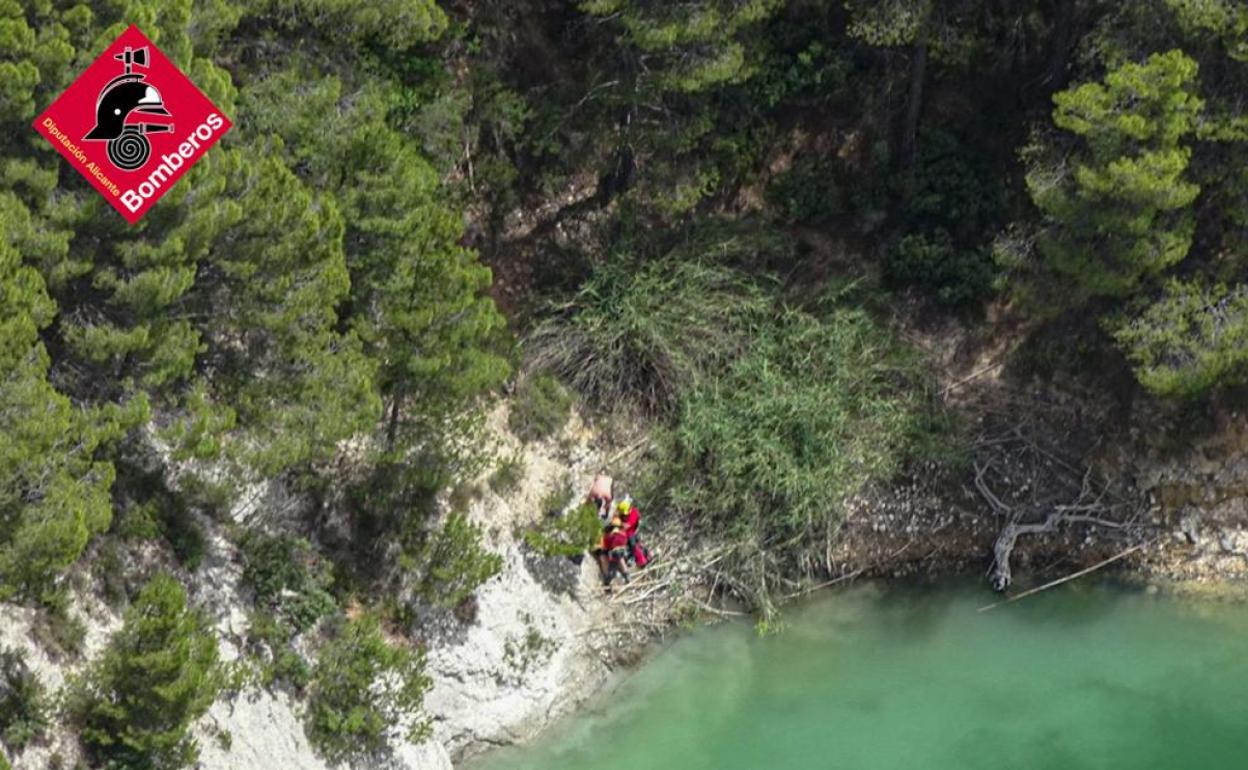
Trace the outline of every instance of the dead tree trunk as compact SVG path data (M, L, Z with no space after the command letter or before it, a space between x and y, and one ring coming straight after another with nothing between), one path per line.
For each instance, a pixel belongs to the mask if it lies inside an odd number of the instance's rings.
M1035 534L1052 531L1056 528L1056 516L1049 516L1042 524L1025 524L1011 523L1006 525L999 534L994 544L993 552L994 558L989 575L989 581L994 591L1003 592L1008 588L1012 580L1010 558L1018 537L1024 534Z
M1134 513L1137 509L1131 502L1111 496L1108 484L1096 482L1089 467L1080 470L1074 465L1041 448L1015 431L1010 437L984 442L997 452L997 456L975 463L975 487L988 505L1004 522L993 546L993 561L988 573L989 582L994 591L1005 592L1012 582L1011 556L1020 536L1051 533L1068 524L1079 524L1124 531L1136 528ZM1010 488L994 491L987 476L993 471L1000 482ZM993 462L999 463L1003 470L997 470Z

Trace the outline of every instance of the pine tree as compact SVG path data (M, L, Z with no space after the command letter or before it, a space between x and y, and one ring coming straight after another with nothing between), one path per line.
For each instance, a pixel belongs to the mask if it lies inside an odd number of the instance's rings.
M1202 395L1215 386L1241 382L1248 376L1248 287L1206 286L1199 282L1172 280L1167 284L1161 297L1143 312L1118 328L1113 336L1135 365L1136 376L1145 387L1159 395L1190 397Z
M93 757L108 766L134 770L175 770L195 761L199 751L187 728L207 710L220 690L217 642L204 615L188 607L182 584L168 574L160 574L149 581L126 612L123 628L110 639L107 649L72 686L68 709L80 725L82 740Z
M1191 135L1204 103L1192 92L1198 64L1178 50L1150 56L1143 64L1128 62L1106 75L1103 83L1086 83L1055 95L1054 123L1082 139L1071 166L1055 161L1034 162L1026 180L1033 200L1050 222L1039 244L1040 251L1057 274L1074 282L1075 298L1130 295L1148 278L1183 260L1189 251L1195 226L1191 209L1200 187L1184 178L1192 153L1182 142Z
M339 634L322 649L312 675L305 721L305 730L311 743L329 760L336 762L375 754L384 748L391 733L405 732L408 739L418 739L426 735L427 723L419 717L420 708L431 681L424 672L425 659L422 652L390 645L383 637L376 616L366 615L346 623Z
M5 438L0 444L0 597L18 596L36 597L50 588L58 572L77 560L92 535L107 529L112 515L109 491L115 473L111 463L97 456L101 449L145 416L145 402L138 398L126 407L79 408L48 382L49 357L38 333L51 322L55 310L37 270L25 265L9 242L13 233L9 226L22 206L8 193L0 193L0 434Z

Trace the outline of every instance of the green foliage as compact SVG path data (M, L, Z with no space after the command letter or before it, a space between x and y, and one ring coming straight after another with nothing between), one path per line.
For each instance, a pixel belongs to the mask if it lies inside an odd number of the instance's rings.
M410 740L420 740L428 734L428 723L420 716L420 707L432 681L424 674L424 652L391 645L383 638L377 619L369 614L345 624L336 638L325 645L313 670L305 716L305 731L312 745L332 763L374 755L384 749L390 734L403 734Z
M305 538L284 534L271 535L249 529L243 534L239 544L244 566L241 582L255 592L256 605L297 631L307 630L318 620L336 609L335 601L329 592L332 580L328 563L320 558Z
M175 506L169 510L169 516L162 521L164 535L182 566L191 571L195 571L202 562L206 548L206 540L203 529L185 506Z
M888 478L911 449L923 426L922 381L913 361L890 335L860 310L834 309L824 319L792 310L757 335L751 347L719 377L706 379L686 396L680 420L674 428L673 501L709 528L767 548L813 533L842 516L841 502L871 480Z
M1074 281L1075 298L1094 296L1124 296L1134 293L1142 282L1184 259L1192 242L1194 222L1190 208L1200 188L1184 178L1192 151L1181 142L1192 133L1204 103L1192 91L1198 64L1179 50L1151 55L1143 64L1128 62L1106 75L1103 83L1086 83L1055 95L1054 124L1083 139L1071 169L1063 161L1033 161L1026 180L1033 199L1052 224L1038 244L1042 254L1059 276Z
M838 170L836 163L825 160L818 160L811 162L798 162L771 181L766 192L767 197L785 219L797 222L821 222L844 212L844 196L837 178Z
M27 744L43 735L49 726L50 706L46 690L36 674L30 670L21 651L9 648L0 650L0 743L15 752L20 752Z
M602 523L593 504L586 503L572 509L565 514L561 504L550 511L544 510L540 522L522 531L522 538L527 545L544 556L577 556L597 546L602 536Z
M932 293L940 303L951 307L968 306L981 300L990 294L993 287L994 274L991 256L984 251L962 250L956 247L948 232L941 227L926 234L921 233L904 236L887 250L885 264L885 273L889 280L897 284L919 286Z
M387 55L394 55L440 36L447 26L447 18L434 0L385 0L363 4L346 0L268 0L260 5L297 30L299 24L310 25L335 42L345 41L355 47L385 51Z
M1174 13L1179 26L1190 34L1209 35L1225 46L1228 56L1240 62L1248 62L1248 9L1233 0L1166 0L1166 4Z
M1114 331L1114 337L1134 364L1136 376L1145 387L1159 395L1191 397L1202 395L1215 386L1243 382L1248 375L1248 287L1207 286L1197 283L1174 280L1167 283L1162 297Z
M932 11L933 0L846 0L845 5L851 16L847 31L849 35L870 45L884 47L909 45L918 38Z
M885 253L884 268L885 278L894 286L912 285L932 295L940 304L954 308L971 308L991 296L996 276L988 240L995 232L1002 210L1002 190L987 167L981 149L969 146L964 140L944 130L932 129L924 131L915 168L895 175L890 185L900 200L899 214L907 233L890 244Z
M669 259L639 264L619 259L601 266L554 316L541 323L528 337L527 347L532 367L553 372L597 409L613 412L671 413L682 393L694 385L708 368L736 353L750 342L750 323L770 305L765 293L738 271L706 262Z
M300 653L293 646L294 635L290 623L264 611L257 611L250 615L246 639L248 652L260 660L259 675L259 684L265 687L286 686L302 692L311 680L311 668Z
M96 455L144 415L146 403L138 399L127 408L78 409L46 379L51 361L38 333L49 324L55 310L38 273L24 264L8 241L13 233L2 227L20 204L0 191L0 350L0 432L6 437L0 449L0 597L35 597L49 589L56 575L80 556L92 536L107 529L112 515L109 492L114 476L114 465Z
M919 156L912 172L898 174L892 181L892 188L901 198L901 214L908 228L927 230L939 228L947 230L957 244L967 247L978 247L998 226L1003 206L1003 190L1000 182L986 161L983 148L974 146L969 140L942 129L928 129L921 132Z
M436 172L405 136L385 124L385 100L374 90L344 95L342 82L330 77L310 88L298 86L297 72L287 72L261 83L248 97L259 125L283 138L288 163L306 168L306 180L319 189L328 189L341 201L345 229L341 241L350 278L350 323L370 360L378 362L376 389L385 405L385 450L397 458L421 450L429 463L438 460L438 453L457 444L458 414L509 376L508 364L499 353L504 321L484 291L491 281L491 272L457 242L463 231L462 217L448 206ZM353 108L340 112L336 106L349 97Z
M526 464L523 453L519 451L515 454L500 460L488 481L491 490L500 495L506 495L516 490L523 481L526 470Z
M567 422L570 416L572 402L571 398L555 378L547 373L526 376L519 384L512 400L508 423L512 433L525 442L538 441L547 438L560 430Z
M475 591L480 585L502 571L503 558L484 547L482 529L461 513L453 512L446 519L441 528L426 535L414 558L410 556L412 568L419 571L420 577L416 590L418 595L431 604L451 608L457 606Z
M188 570L194 571L202 561L206 548L206 540L202 526L191 511L194 495L171 489L162 467L142 468L129 461L122 461L118 466L119 477L114 486L115 508L118 512L111 531L131 540L164 538L181 564Z
M659 88L693 94L726 83L738 82L751 75L753 63L749 61L746 46L736 37L751 26L767 18L782 4L777 0L708 0L699 3L679 4L658 4L629 0L581 0L580 9L591 15L610 18L622 27L629 43L648 58L654 59L657 65L651 68Z
M43 597L44 608L40 610L32 627L32 636L51 657L63 657L73 659L81 655L85 645L86 625L80 616L70 610L70 597L67 590L61 589L50 593L45 593Z
M0 3L0 104L11 129L0 144L0 372L0 428L10 440L0 452L0 597L38 597L108 523L115 460L145 442L117 440L155 415L149 434L169 445L172 460L224 461L235 478L317 466L338 451L341 441L384 427L389 460L424 477L411 484L433 492L469 464L480 398L507 377L503 321L486 294L491 273L460 243L463 219L420 145L390 119L405 92L409 119L449 76L426 46L447 28L448 18L432 0L396 0L364 5L336 0L267 0L257 3L138 0L106 4ZM131 22L138 24L227 114L249 118L189 172L135 228L127 227L47 146L29 141L28 123L102 47ZM118 533L147 539L159 527L185 565L194 568L202 553L202 537L183 507L126 492ZM172 496L190 502L191 490L179 489Z
M194 762L199 752L188 728L213 702L221 685L216 639L204 615L187 606L185 592L176 579L164 573L151 579L125 613L124 626L110 640L105 652L72 684L67 707L92 758L108 766L160 770L184 767Z

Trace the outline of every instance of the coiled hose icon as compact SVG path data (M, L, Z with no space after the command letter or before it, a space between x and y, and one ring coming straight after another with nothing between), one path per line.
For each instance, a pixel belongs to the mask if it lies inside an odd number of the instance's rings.
M143 166L150 155L151 145L137 126L126 126L121 135L109 141L107 145L107 154L110 161L117 167L124 170L133 170Z

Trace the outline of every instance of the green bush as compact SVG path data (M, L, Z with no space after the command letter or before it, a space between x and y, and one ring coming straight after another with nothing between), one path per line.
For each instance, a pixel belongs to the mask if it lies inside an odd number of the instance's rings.
M488 483L490 487L496 494L504 495L516 490L523 481L526 470L526 463L522 452L518 452L512 456L500 460L495 470L490 477Z
M239 545L244 564L242 583L255 592L257 605L297 631L309 629L316 621L337 607L328 590L332 582L330 564L320 559L306 539L286 534L271 535L248 530L241 538Z
M768 296L742 273L731 268L687 259L662 259L642 264L616 260L599 267L569 302L557 307L554 315L538 325L527 341L531 367L552 372L596 408L615 413L631 411L654 415L672 413L681 394L703 376L708 369L749 345L752 322L771 306Z
M1173 280L1167 284L1162 296L1134 318L1120 325L1114 334L1115 340L1133 362L1137 379L1152 392L1166 396L1197 397L1218 385L1241 383L1248 377L1248 286L1210 286Z
M163 471L141 468L128 462L119 464L118 495L124 502L113 522L112 532L128 540L150 540L162 535L182 565L193 572L199 566L205 553L206 541L203 529L190 510L190 498L187 494L171 488Z
M945 229L938 228L927 233L910 234L897 241L886 253L885 273L890 282L897 285L915 285L932 294L941 304L953 307L970 305L981 301L990 295L993 289L994 267L990 253L985 250L959 250Z
M129 568L128 557L116 536L107 536L101 543L91 564L92 571L99 583L101 594L110 607L119 608L125 604L130 595L132 574Z
M397 726L404 725L407 739L416 741L428 736L428 723L420 714L420 707L432 681L424 674L424 652L389 645L383 637L377 619L370 614L345 624L338 635L323 648L313 670L305 719L305 731L312 745L332 763L376 754L386 747L388 734Z
M184 505L179 504L170 508L162 522L162 531L179 561L187 570L195 571L202 562L206 548L206 538L202 527Z
M516 391L509 416L509 427L516 436L526 442L544 439L559 431L569 420L572 399L555 378L545 373L523 378Z
M483 546L481 528L467 519L465 515L456 512L449 515L441 528L428 534L415 554L404 556L404 566L417 571L420 575L417 592L423 599L433 605L452 608L460 604L482 584L502 570L503 561L501 556L491 552Z
M260 611L251 614L246 637L248 652L259 659L259 684L264 687L285 686L301 691L308 685L311 677L311 668L301 655L292 647L293 635L289 624L266 612Z
M706 380L686 398L681 419L674 429L673 502L716 531L767 548L800 541L841 516L840 503L872 479L886 477L896 469L922 427L922 382L914 361L887 332L860 310L842 309L822 318L788 311L773 327L760 333L751 348L719 378Z
M830 160L817 159L812 161L798 161L791 168L775 177L767 187L766 196L784 219L791 221L817 223L843 213L845 208L844 195L838 182L836 165Z
M531 548L545 556L576 556L597 545L602 535L602 524L593 505L586 503L561 516L557 507L554 513L545 513L540 522L524 530L521 537Z
M49 704L46 690L35 673L30 670L21 651L7 648L0 652L0 741L12 751L19 752L31 741L42 735L49 727Z
M982 149L946 131L935 129L922 132L917 166L911 174L903 172L891 180L895 195L901 196L901 213L907 226L926 231L943 228L959 246L978 245L997 229L1003 208L1004 191L983 155Z
M66 709L79 728L82 741L94 762L107 767L166 770L188 766L196 760L199 751L189 731L190 725L207 711L222 686L216 638L205 616L187 606L185 591L179 582L168 574L160 574L149 581L125 613L123 627L111 638L105 651L71 684Z

